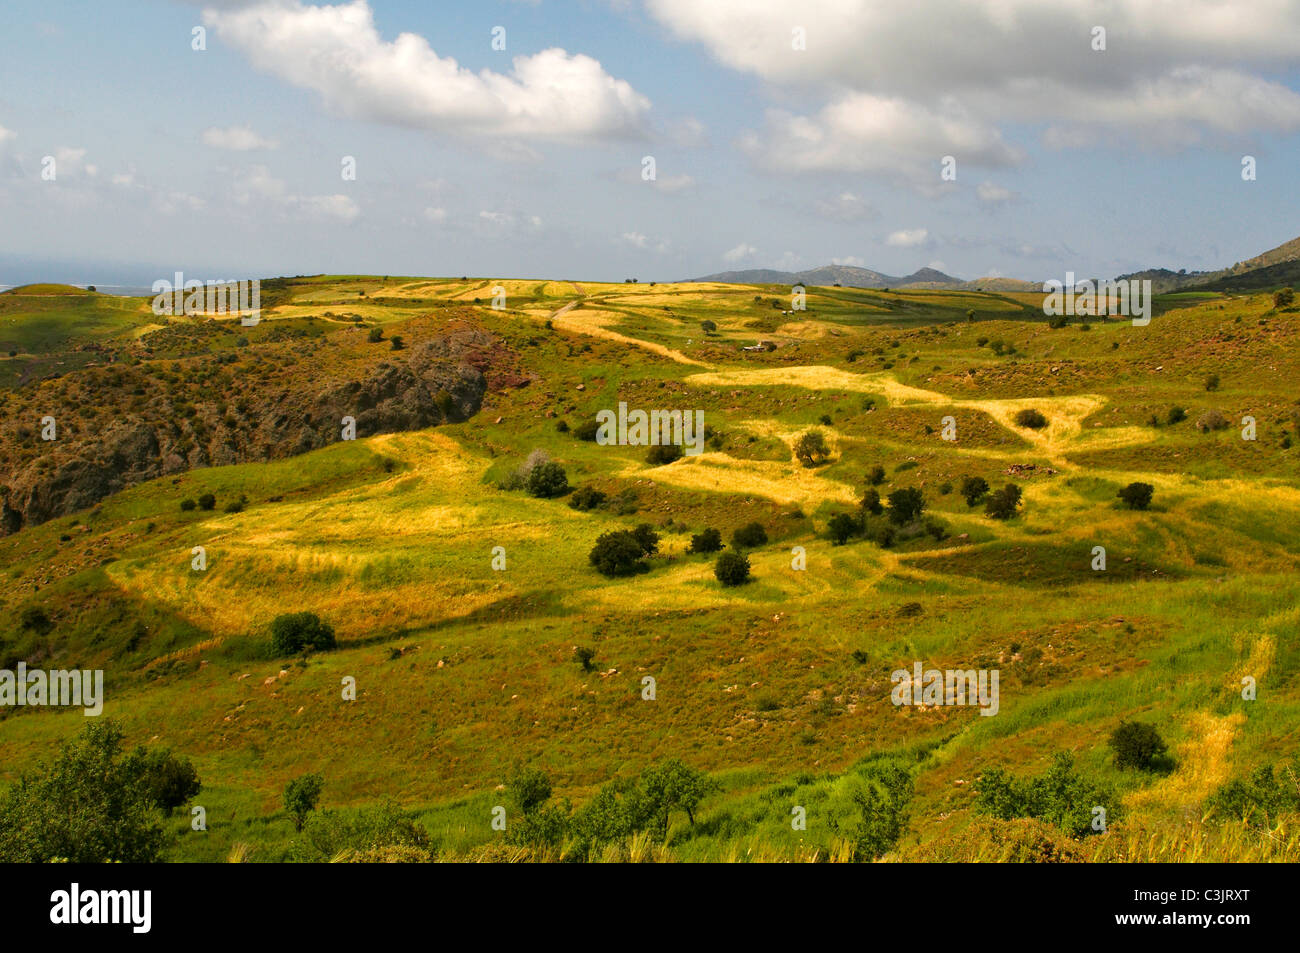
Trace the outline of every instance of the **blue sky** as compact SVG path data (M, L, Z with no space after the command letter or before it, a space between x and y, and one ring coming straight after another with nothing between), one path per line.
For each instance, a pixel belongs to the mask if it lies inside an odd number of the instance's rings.
M398 0L213 2L6 0L0 42L0 284L38 279L144 285L179 270L201 279L324 272L668 280L748 267L810 268L836 261L902 274L930 264L960 277L1110 275L1142 267L1216 269L1299 235L1300 2L1259 0L1247 18L1219 0L1036 3L1031 0L916 0L910 4L816 0L598 0L447 4ZM1258 179L1242 181L1242 156L1257 158ZM956 181L940 179L942 156L956 157ZM341 177L343 156L356 158L356 180ZM642 157L655 157L656 180L642 179ZM193 27L206 29L206 50L191 49ZM1105 26L1106 50L1093 49L1093 26ZM505 51L491 48L496 26L505 28ZM54 156L55 180L42 179L45 157Z

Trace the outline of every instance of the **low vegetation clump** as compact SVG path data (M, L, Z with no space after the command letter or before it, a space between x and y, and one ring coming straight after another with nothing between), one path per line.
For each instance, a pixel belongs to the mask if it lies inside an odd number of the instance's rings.
M1071 755L1062 752L1056 755L1052 764L1043 775L1033 778L1017 779L998 767L984 772L976 782L977 809L1000 820L1031 818L1051 824L1072 836L1079 837L1104 830L1104 826L1094 826L1094 820L1100 816L1094 810L1099 807L1105 811L1106 823L1112 823L1118 818L1119 802L1114 793L1076 772Z
M706 554L720 551L723 547L722 537L719 530L712 528L707 528L699 534L693 534L687 553L698 554Z
M270 627L272 647L277 655L283 657L310 651L324 651L335 648L337 644L333 628L313 613L306 611L279 615L272 622Z
M724 587L733 587L741 585L749 580L751 569L748 557L736 552L727 552L720 555L715 564L715 577Z
M323 776L315 772L294 778L286 785L282 798L283 806L292 819L296 831L301 832L308 814L316 809L324 784Z
M1119 490L1117 496L1132 510L1147 510L1153 498L1154 488L1152 484L1141 482L1133 482Z
M603 575L610 577L625 577L647 571L649 567L643 560L657 549L658 537L648 526L641 526L635 532L623 530L607 532L598 537L589 555L589 562Z
M1047 426L1049 422L1045 415L1035 409L1027 408L1019 411L1015 416L1015 421L1018 426L1030 429L1041 429Z
M985 507L986 515L993 519L1005 521L1017 516L1022 496L1022 491L1020 487L1014 484L1008 483L1002 489L995 491L988 496Z
M1154 726L1140 722L1122 721L1109 737L1108 744L1114 753L1114 764L1120 769L1131 768L1142 770L1151 770L1160 765L1167 754L1167 746Z
M749 549L764 545L768 542L768 535L762 524L757 522L752 522L735 530L732 537L732 545L738 549Z
M825 461L829 456L829 449L822 431L816 430L811 430L801 435L795 445L794 450L796 458L806 467L813 467Z
M647 452L646 462L653 466L659 466L669 464L678 460L684 456L683 448L679 444L671 443L652 445Z

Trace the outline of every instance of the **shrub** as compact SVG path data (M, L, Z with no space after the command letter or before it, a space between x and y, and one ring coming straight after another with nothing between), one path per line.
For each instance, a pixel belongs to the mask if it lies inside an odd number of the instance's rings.
M705 320L701 322L701 330L707 335L714 333L717 329L717 326L715 322L711 320Z
M749 559L744 555L733 552L727 552L720 555L715 565L715 576L722 585L729 587L738 586L746 582L750 577L750 566Z
M674 443L652 445L648 450L646 460L652 466L666 465L682 458L684 454L682 447Z
M600 428L598 421L593 418L581 423L572 430L574 436L581 440L588 442L595 442Z
M574 648L573 658L581 665L584 672L590 672L594 670L592 662L595 656L595 651L592 647L578 646Z
M768 543L768 537L764 527L759 522L751 522L733 532L732 543L735 548L753 548Z
M144 772L142 758L122 757L122 730L112 719L90 719L76 736L64 743L52 764L40 766L34 775L25 774L0 797L0 863L45 863L57 860L73 863L150 863L159 860L166 837Z
M810 430L802 435L795 444L794 451L796 457L806 467L812 467L824 461L829 455L829 450L823 434L818 430Z
M1204 385L1206 391L1211 392L1216 391L1220 385L1220 378L1218 374L1212 373L1206 377Z
M848 802L842 812L836 811L832 802L830 827L852 845L856 859L869 860L882 856L896 845L908 824L909 806L914 790L914 782L910 771L898 760L887 758L873 761L849 778L850 786L846 792Z
M1186 420L1187 416L1185 409L1176 405L1168 411L1166 418L1166 424L1173 425Z
M167 813L191 800L202 788L195 766L186 758L176 756L167 748L148 749L140 745L127 759L129 770L139 775L148 798L153 805Z
M1167 746L1155 728L1148 724L1137 722L1122 721L1110 735L1108 744L1114 752L1114 760L1115 766L1122 769L1131 767L1143 770L1149 770L1157 766L1157 762L1166 755Z
M206 511L210 511L215 508L216 500L214 494L210 493L205 493L199 497L198 504L200 509Z
M653 555L657 552L660 537L649 524L640 524L633 530L631 534L641 548L644 555L649 556Z
M296 831L301 832L307 815L316 808L324 783L321 774L307 774L291 780L286 787L283 794L283 805L294 821Z
M334 648L337 644L333 628L312 612L303 612L278 615L271 623L271 636L273 648L279 658L310 650L322 651Z
M1015 416L1015 420L1018 426L1033 429L1041 429L1048 425L1048 420L1042 413L1035 409L1027 408L1019 411Z
M394 351L402 350L405 346L403 338L399 335L394 335L390 340L390 349Z
M606 499L606 493L588 486L583 486L574 491L569 500L569 506L579 511L589 511L602 505Z
M975 783L977 809L1003 821L1026 817L1049 823L1076 837L1092 833L1093 807L1105 807L1108 824L1113 822L1119 815L1119 804L1111 792L1074 772L1072 756L1058 752L1051 767L1040 777L1020 780L1010 776L1000 767L985 771Z
M568 422L562 418L557 421L555 429L560 433L567 433L570 429Z
M990 489L989 485L985 479L977 476L963 478L961 486L961 494L970 508L976 506L988 493Z
M860 510L864 513L869 513L873 515L880 515L884 512L879 493L876 489L868 487L864 492L859 504Z
M589 555L589 560L601 574L610 577L629 576L648 569L642 560L645 554L641 543L632 533L625 531L609 531L598 537L594 546Z
M1233 779L1216 790L1206 801L1206 808L1213 815L1230 818L1240 818L1249 822L1262 822L1266 824L1275 819L1279 814L1300 812L1300 757L1295 757L1290 764L1269 765L1259 766L1247 779Z
M1126 503L1130 509L1143 510L1147 509L1153 497L1154 487L1150 484L1135 481L1118 491L1117 496Z
M304 823L300 837L295 839L290 849L290 858L296 862L325 863L333 861L356 861L393 860L405 862L424 862L433 859L433 846L428 832L412 817L390 801L377 806L345 811L327 810L311 814Z
M552 498L561 496L567 493L569 489L566 472L560 464L553 462L546 462L533 467L529 470L525 485L528 493L534 497L545 498Z
M54 628L53 623L44 609L39 606L28 606L23 609L20 615L20 625L23 631L34 631L39 635L46 635Z
M831 537L837 545L843 545L847 540L858 532L860 527L858 521L850 515L845 513L837 513L831 517L827 526Z
M1203 433L1225 429L1229 426L1229 422L1224 414L1217 410L1210 410L1201 415L1195 422L1196 429Z
M196 501L192 499L185 499L180 502L180 509L184 512L193 511L196 507Z
M1290 306L1294 300L1294 290L1290 287L1285 287L1274 294L1274 307L1281 308Z
M370 329L368 336L369 342L376 343L383 340L383 329L379 327L375 327Z
M913 487L896 490L888 495L889 509L888 514L889 520L897 526L901 526L914 521L920 517L925 507L925 500L922 491L918 488Z
M1022 495L1021 488L1014 484L1008 483L1000 490L993 492L987 499L985 509L986 515L994 519L1003 520L1008 520L1016 516Z
M886 473L883 467L879 465L874 465L868 473L867 477L867 481L870 486L878 486L883 483L886 477Z
M688 552L695 554L705 554L719 551L723 548L721 534L717 529L706 528L703 532L692 536Z

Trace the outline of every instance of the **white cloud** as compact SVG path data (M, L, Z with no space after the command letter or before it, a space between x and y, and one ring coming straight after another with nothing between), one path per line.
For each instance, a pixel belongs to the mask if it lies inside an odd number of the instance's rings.
M306 6L299 0L269 0L247 8L203 11L203 20L221 40L238 49L257 68L297 86L318 92L329 107L353 118L476 136L556 140L616 139L641 134L650 101L627 83L610 76L594 58L552 47L530 56L515 56L510 74L465 69L450 57L438 57L424 37L404 32L388 43L381 38L367 0L356 0L332 6Z
M856 256L848 256L844 257L834 257L830 260L833 265L842 266L865 267L864 260Z
M771 116L763 134L745 142L769 166L799 171L906 171L910 162L953 154L963 163L1007 164L1000 128L1010 123L1047 125L1046 143L1060 147L1095 146L1101 132L1105 141L1158 148L1183 147L1216 137L1223 141L1250 132L1300 131L1300 95L1269 77L1286 75L1300 65L1300 0L1260 0L1244 15L1221 0L1134 0L1099 5L1089 0L934 0L922 3L876 3L823 0L645 0L650 12L680 38L702 44L719 62L793 91L823 95L831 105L812 117ZM852 113L865 109L881 137L867 144ZM1091 30L1100 23L1107 29L1107 50L1091 49ZM792 26L806 30L807 51L791 50ZM925 135L925 127L937 121L946 127Z
M976 192L978 200L987 205L999 205L1014 201L1019 194L989 181L981 183L977 188Z
M264 138L247 126L231 126L226 128L210 127L203 132L201 138L204 144L216 148L234 151L248 151L273 149L278 146L274 141Z
M886 238L886 244L892 247L911 248L924 246L928 243L929 235L928 230L924 228L898 230L893 232Z
M828 105L815 116L798 116L779 110L768 111L763 132L742 135L741 147L763 167L778 171L809 172L847 171L890 174L918 184L939 181L932 164L939 156L957 154L963 162L988 166L1011 166L1021 161L1022 151L1004 141L997 127L974 118L951 101L936 111L902 99L885 98L865 93L851 93Z
M445 209L440 207L426 207L423 212L424 217L429 221L440 224L446 221L447 217L447 213Z
M844 223L854 223L876 218L879 213L873 206L853 193L845 191L831 198L817 200L814 207L820 216L829 220Z
M2 126L0 126L0 143L3 143L8 140L15 138L16 134Z
M639 232L626 232L621 235L622 241L638 249L663 253L670 249L670 243L665 240L654 240Z
M729 263L737 263L752 258L757 255L759 250L755 247L746 243L742 243L723 253L722 258Z
M249 170L248 174L236 183L235 197L241 204L269 206L286 215L317 221L337 221L347 223L354 221L360 214L360 208L350 197L342 194L320 195L301 195L290 192L285 182L273 177L265 166L255 165Z

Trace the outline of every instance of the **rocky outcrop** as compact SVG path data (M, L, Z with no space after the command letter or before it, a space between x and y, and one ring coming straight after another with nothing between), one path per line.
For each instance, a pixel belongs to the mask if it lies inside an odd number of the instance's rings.
M349 378L311 372L315 354L299 364L281 387L248 386L239 392L240 410L223 409L229 401L190 400L188 392L151 393L146 405L96 418L96 425L41 447L42 452L12 461L0 478L0 533L4 534L94 505L109 495L148 480L196 468L277 459L307 452L341 440L343 417L354 417L357 439L381 433L414 430L467 419L478 412L488 385L483 370L495 343L485 332L474 330L418 343L361 368L365 375ZM119 393L105 394L104 406L123 399ZM30 446L36 437L25 432L19 436ZM69 411L58 417L61 421L74 415Z

